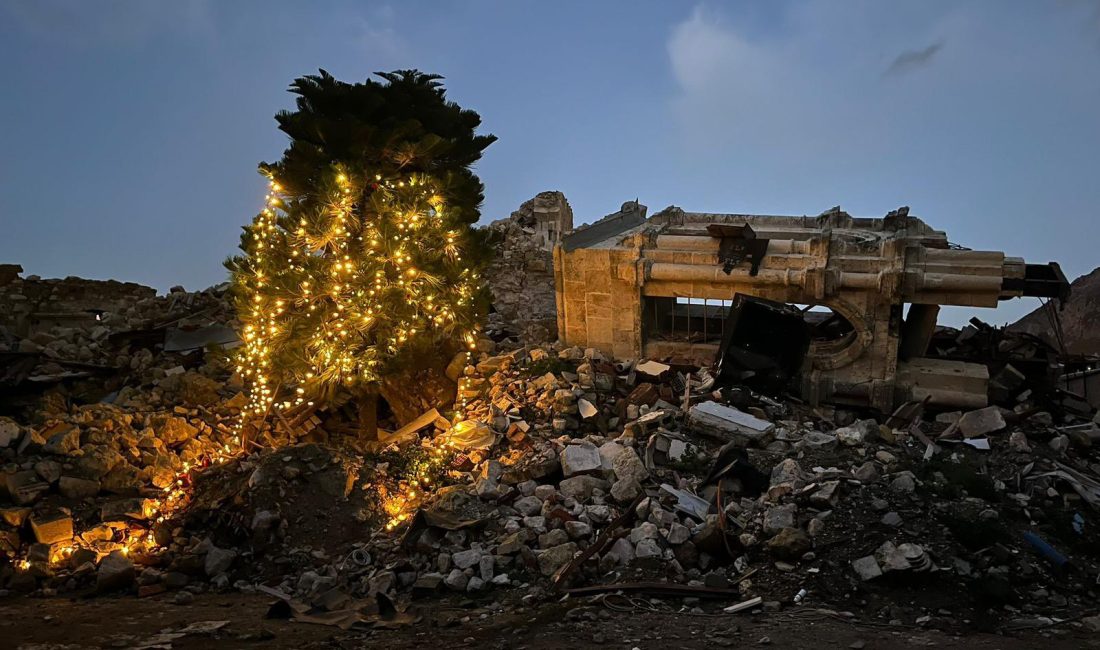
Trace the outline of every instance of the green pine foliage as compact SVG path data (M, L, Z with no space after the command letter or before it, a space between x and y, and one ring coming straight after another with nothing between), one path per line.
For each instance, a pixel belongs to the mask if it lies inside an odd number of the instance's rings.
M280 112L275 119L291 140L280 161L259 165L271 185L267 206L244 231L240 246L243 254L228 260L244 342L239 355L239 369L253 387L253 409L264 411L294 389L295 400L319 399L334 386L373 382L400 366L417 363L427 355L450 354L471 342L487 302L480 275L488 256L488 246L475 229L484 187L471 168L495 136L475 134L481 117L447 100L438 76L407 70L378 74L380 79L351 84L339 81L324 71L295 80L289 90L298 96L296 110Z

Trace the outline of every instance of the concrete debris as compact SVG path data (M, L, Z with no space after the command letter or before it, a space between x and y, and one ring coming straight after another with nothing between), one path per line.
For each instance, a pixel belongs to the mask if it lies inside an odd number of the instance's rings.
M133 563L122 551L116 550L107 555L99 564L96 575L96 590L102 592L116 591L122 589L127 588L134 582L136 571Z
M635 366L636 372L654 379L659 379L672 368L669 365L652 360L648 360Z
M957 426L964 437L971 438L985 435L999 431L1006 427L1006 422L999 407L991 406L985 408L967 412L958 419Z
M688 425L699 433L720 439L741 442L743 447L753 444L760 446L766 443L767 437L775 428L774 424L743 412L733 407L727 407L711 400L692 407L688 413Z
M564 476L569 477L579 474L588 473L598 473L602 468L602 461L599 450L592 443L586 444L571 444L566 446L561 455L561 465Z

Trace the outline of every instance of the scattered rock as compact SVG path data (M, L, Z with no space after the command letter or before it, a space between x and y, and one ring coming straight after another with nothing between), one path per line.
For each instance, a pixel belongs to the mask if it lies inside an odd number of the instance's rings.
M96 590L101 593L129 588L135 581L135 569L131 560L121 551L113 551L101 560L96 575Z

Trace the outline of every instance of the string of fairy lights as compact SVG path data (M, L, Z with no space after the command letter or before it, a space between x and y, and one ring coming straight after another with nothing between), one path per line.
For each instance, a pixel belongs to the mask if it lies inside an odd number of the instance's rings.
M272 178L265 206L249 230L252 239L245 271L239 282L251 292L248 312L242 315L244 346L238 370L254 386L249 407L256 416L267 413L278 401L271 377L276 364L283 382L296 384L296 395L283 406L301 404L319 385L377 381L381 368L418 334L459 335L472 350L476 340L476 329L468 316L479 275L464 266L460 246L461 230L448 221L445 202L429 177L414 174L397 180L374 176L367 186L338 170L328 197L317 205L284 195L282 186ZM308 344L292 348L300 355L284 355L292 340L305 334Z
M390 180L379 175L359 180L343 170L337 170L328 197L313 209L284 194L282 185L272 177L265 208L256 218L250 231L252 239L247 276L240 283L251 290L248 316L243 318L244 346L237 371L253 385L248 409L255 415L264 416L273 408L290 408L308 400L320 385L377 380L380 368L418 334L452 336L458 333L471 351L476 347L476 330L469 314L479 275L462 264L461 230L449 221L445 201L431 178L418 174ZM417 463L395 490L379 486L390 530L405 521L426 496L425 490L442 471L454 453L445 435L430 441L426 460ZM309 336L304 355L289 362L276 351L286 344L295 324ZM284 383L296 383L293 399L280 402L271 376L277 364Z
M249 400L226 443L212 450L199 467L187 463L158 497L146 499L143 514L150 523L163 524L189 502L193 470L224 462L243 455L242 433L247 423L265 420L273 410L285 410L308 403L327 385L377 381L387 362L419 335L460 338L467 347L467 359L476 346L476 327L471 314L478 274L464 265L461 250L463 228L450 222L442 196L430 177L416 174L390 180L377 175L368 180L354 178L344 170L335 170L328 195L320 202L289 196L278 181L271 177L264 207L247 229L249 244L243 269L235 280L246 292L247 307L239 302L243 344L237 356L237 371L249 386ZM387 519L385 530L392 530L408 520L458 452L447 434L423 441L420 456L395 486L375 485ZM152 528L134 527L115 547L125 553L156 552L158 545ZM82 546L75 542L53 549L50 562L62 561ZM455 420L461 419L466 406L461 379ZM31 563L24 557L16 565L27 570ZM295 339L305 334L307 344L295 346Z

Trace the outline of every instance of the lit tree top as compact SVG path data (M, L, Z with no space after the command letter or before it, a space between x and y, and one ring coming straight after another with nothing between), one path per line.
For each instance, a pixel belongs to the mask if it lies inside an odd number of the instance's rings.
M244 343L239 359L240 371L253 385L253 409L265 411L290 387L297 391L296 401L313 399L334 385L375 382L399 364L416 363L417 355L453 353L461 344L472 345L483 293L479 276L485 247L471 225L478 221L483 185L469 168L495 137L475 135L480 116L447 100L436 76L408 70L378 75L384 80L352 84L341 82L324 72L295 80L290 90L298 95L297 110L278 114L276 120L292 141L279 162L260 165L271 184L266 207L244 231L241 244L244 255L229 259Z

